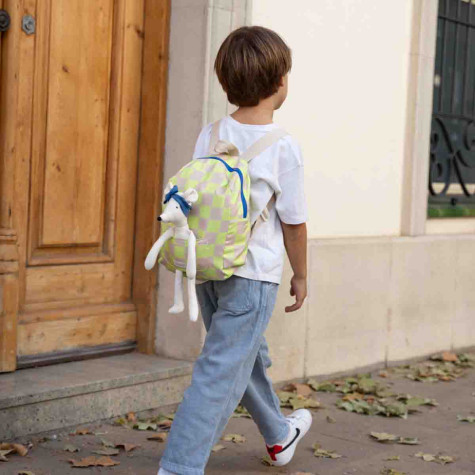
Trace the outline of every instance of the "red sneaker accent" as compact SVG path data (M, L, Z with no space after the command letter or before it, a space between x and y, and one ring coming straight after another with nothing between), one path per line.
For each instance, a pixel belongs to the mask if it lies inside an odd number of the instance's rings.
M275 445L271 447L270 447L266 445L267 450L270 456L273 461L277 461L276 460L275 454L279 453L282 451L283 447L280 445Z

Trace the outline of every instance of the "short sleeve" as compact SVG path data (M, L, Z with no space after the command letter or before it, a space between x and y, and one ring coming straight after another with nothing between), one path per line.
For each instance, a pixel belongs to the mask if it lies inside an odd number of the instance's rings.
M308 216L304 187L304 168L302 156L299 146L294 143L293 146L287 148L287 153L291 155L286 158L287 163L291 163L293 166L278 175L278 181L280 192L276 194L276 209L281 221L286 224L299 224L307 222Z
M212 124L209 124L203 128L200 133L197 139L195 146L193 155L193 159L206 156L208 155L209 143L211 134L211 130Z

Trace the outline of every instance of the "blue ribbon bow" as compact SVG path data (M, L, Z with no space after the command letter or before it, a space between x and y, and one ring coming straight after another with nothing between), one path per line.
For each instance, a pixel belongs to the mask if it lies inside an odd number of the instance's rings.
M178 194L178 188L176 184L166 195L165 197L164 204L166 204L172 197L179 204L181 209L184 214L187 218L192 207L182 196Z

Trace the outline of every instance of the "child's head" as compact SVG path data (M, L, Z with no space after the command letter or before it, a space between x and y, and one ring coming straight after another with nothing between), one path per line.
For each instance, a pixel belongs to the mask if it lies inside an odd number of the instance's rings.
M292 65L291 51L279 35L270 29L258 26L238 28L229 34L219 49L215 62L214 67L220 82L227 95L229 102L240 107L250 107L258 105L261 100L273 96L274 109L278 109L285 100L287 93L287 74L290 70Z

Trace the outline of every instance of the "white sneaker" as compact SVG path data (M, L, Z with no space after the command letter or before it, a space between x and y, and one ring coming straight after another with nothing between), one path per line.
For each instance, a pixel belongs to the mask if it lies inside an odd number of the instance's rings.
M290 427L290 432L286 440L281 443L270 446L266 445L267 451L272 460L272 464L276 466L282 466L288 464L291 460L295 452L298 443L308 431L312 423L312 416L310 411L306 409L298 409L286 417Z

